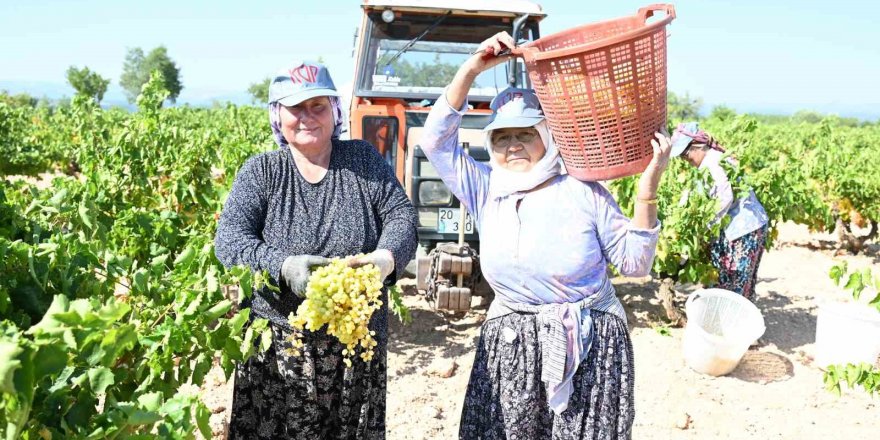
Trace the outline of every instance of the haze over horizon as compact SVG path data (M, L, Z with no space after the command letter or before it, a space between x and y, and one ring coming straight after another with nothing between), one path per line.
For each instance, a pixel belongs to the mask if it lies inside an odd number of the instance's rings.
M103 104L125 106L125 98L118 84L127 48L140 47L146 51L163 44L180 69L183 88L178 103L202 106L216 102L251 103L247 88L294 58L315 59L323 56L339 88L351 82L353 74L352 44L354 31L360 22L360 1L330 2L284 2L263 0L244 3L225 0L180 3L163 0L135 4L98 0L74 2L39 0L25 3L1 0L0 11L0 90L54 99L74 95L63 74L69 66L87 67L112 80ZM787 114L807 110L869 120L880 119L880 88L875 85L880 73L880 30L859 1L840 0L832 10L815 0L801 1L794 7L786 2L683 0L675 3L677 14L669 29L669 91L703 99L703 113L718 105L726 105L740 112ZM632 14L647 1L581 2L570 0L539 1L547 15L540 30L544 36L579 25Z

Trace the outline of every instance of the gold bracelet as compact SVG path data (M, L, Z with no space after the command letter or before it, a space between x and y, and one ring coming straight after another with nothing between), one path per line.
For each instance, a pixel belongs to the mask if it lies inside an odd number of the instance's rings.
M658 201L658 198L646 199L637 198L637 201L650 205L657 205Z

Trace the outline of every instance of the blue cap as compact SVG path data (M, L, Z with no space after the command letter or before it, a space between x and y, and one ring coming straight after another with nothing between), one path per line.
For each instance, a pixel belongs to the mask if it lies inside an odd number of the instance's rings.
M511 88L506 89L498 94L490 103L490 107L493 111L493 119L483 130L488 131L504 128L532 127L545 119L538 99L532 90L528 89L516 88Z
M699 126L697 122L688 122L690 123L681 124L674 132L671 138L672 145L670 153L671 157L676 157L681 155L687 147L694 139L681 131L694 134L699 132Z
M280 70L273 79L269 87L269 103L278 102L285 106L294 106L305 100L319 96L330 96L339 97L338 93L326 67L314 62L303 61L295 63L290 67Z

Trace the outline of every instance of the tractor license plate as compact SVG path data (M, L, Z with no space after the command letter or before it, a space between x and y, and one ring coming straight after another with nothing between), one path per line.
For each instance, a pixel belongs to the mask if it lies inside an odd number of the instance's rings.
M470 215L466 211L465 220L462 225L460 209L456 208L438 208L438 220L437 233L459 233L460 229L463 228L465 234L474 234L474 223Z

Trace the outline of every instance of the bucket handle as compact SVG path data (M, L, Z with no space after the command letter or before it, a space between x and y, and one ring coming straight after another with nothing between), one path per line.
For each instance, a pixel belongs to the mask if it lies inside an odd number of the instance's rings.
M685 304L685 308L687 309L690 304L701 296L699 290L695 292L691 293L688 297Z
M653 4L639 9L637 14L642 21L642 22L646 22L648 18L652 17L656 11L662 11L666 13L666 15L675 18L676 16L674 5L670 4Z

